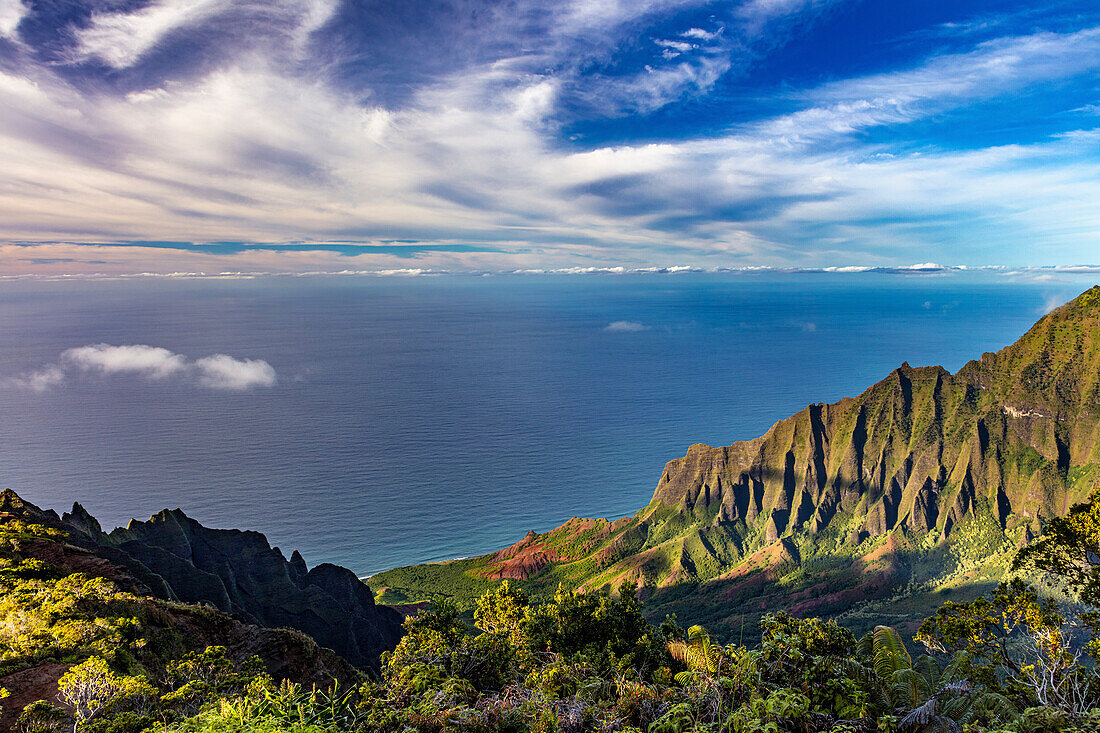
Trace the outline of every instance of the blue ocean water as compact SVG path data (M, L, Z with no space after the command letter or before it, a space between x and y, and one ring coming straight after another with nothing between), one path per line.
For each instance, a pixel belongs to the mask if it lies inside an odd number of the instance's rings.
M969 359L1014 341L1045 311L1093 284L1084 280L1027 281L999 276L864 275L686 275L346 278L168 281L7 282L0 285L0 482L38 504L64 511L77 499L109 527L177 505L209 526L259 529L286 552L300 548L308 563L338 562L363 575L398 565L479 554L515 542L529 529L546 530L573 516L624 516L647 504L664 463L698 441L720 446L755 436L807 404L856 394L904 361L958 368ZM94 343L154 345L195 358L215 353L269 361L279 376L275 387L219 393L186 381L79 375L50 390L35 392L4 381L50 364L66 349Z

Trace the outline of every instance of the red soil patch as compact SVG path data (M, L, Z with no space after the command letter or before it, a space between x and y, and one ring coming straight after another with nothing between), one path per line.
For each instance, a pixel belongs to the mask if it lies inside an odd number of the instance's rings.
M530 577L549 565L561 561L570 562L593 552L598 545L629 520L625 519L610 523L593 519L574 518L558 528L544 535L539 535L531 531L523 539L509 547L496 552L489 560L489 567L477 574L492 580L505 579L523 580ZM576 541L580 534L599 528L594 536L581 543ZM569 547L572 551L562 551L561 546Z
M60 704L57 698L58 691L57 680L69 670L72 665L61 663L45 663L32 668L13 673L0 678L0 686L11 691L11 695L3 700L0 715L0 730L13 730L18 717L24 707L38 700L44 700L53 704Z

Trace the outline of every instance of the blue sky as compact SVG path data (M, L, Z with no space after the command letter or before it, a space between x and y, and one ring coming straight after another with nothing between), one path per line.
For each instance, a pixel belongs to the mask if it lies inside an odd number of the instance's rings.
M104 0L64 3L0 0L0 268L9 273L333 272L401 269L498 271L624 267L895 267L921 263L1024 266L1100 264L1100 11L1095 2L966 2L870 0L622 1Z

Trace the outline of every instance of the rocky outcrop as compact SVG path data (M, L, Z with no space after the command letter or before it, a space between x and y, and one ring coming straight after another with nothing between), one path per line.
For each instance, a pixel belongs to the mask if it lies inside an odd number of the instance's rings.
M330 649L321 646L306 634L281 628L269 628L248 623L208 606L160 602L168 599L160 598L132 570L134 560L117 549L99 545L88 530L100 528L98 524L68 522L69 514L62 516L24 501L16 492L6 489L0 493L0 526L13 519L63 530L64 536L56 540L21 541L19 550L22 555L43 562L64 575L79 573L109 580L123 591L135 594L134 602L142 603L146 611L143 615L147 633L177 635L186 648L197 652L209 646L225 646L229 658L242 663L254 656L260 657L269 673L277 679L287 679L308 685L327 686L335 679L342 683L354 683L362 674ZM38 683L22 678L41 678L42 685L54 694L41 694L26 700L53 699L56 693L56 679L68 668L69 664L47 664L0 679L0 686L13 690L36 690ZM88 516L79 505L73 516ZM21 709L5 704L4 711Z
M402 616L396 610L375 604L372 591L350 570L326 563L309 569L296 551L288 561L260 532L208 529L178 509L162 511L146 522L132 521L126 528L104 533L99 524L79 503L61 517L22 501L13 491L0 493L0 515L16 513L61 529L68 534L67 544L42 549L51 553L51 562L72 572L85 572L113 580L124 588L167 600L209 604L248 624L272 629L285 628L299 630L360 668L378 668L380 653L393 648L401 634Z
M267 627L298 629L360 667L377 667L380 653L393 647L401 633L401 615L394 610L375 604L372 592L351 570L326 563L308 570L302 557L295 552L288 561L278 548L272 548L264 535L253 531L209 529L178 510L165 510L145 522L131 521L128 526L99 537L101 543L118 549L165 581L173 597L185 602L206 602L251 623Z
M789 536L813 545L813 537L827 532L853 545L894 532L934 536L946 544L963 524L978 516L993 519L1013 545L1037 535L1045 519L1065 512L1072 503L1084 499L1100 482L1100 406L1100 288L1095 287L1046 316L1013 345L969 363L953 375L941 367L902 366L860 395L831 404L815 404L776 424L763 436L726 447L692 445L685 456L667 463L650 506L635 518L650 527L667 521L670 508L681 523L741 526L740 536L755 536L738 555Z

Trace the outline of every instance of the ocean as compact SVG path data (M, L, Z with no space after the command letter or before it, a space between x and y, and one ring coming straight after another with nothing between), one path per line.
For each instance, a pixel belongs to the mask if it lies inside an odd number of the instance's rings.
M671 275L341 277L175 280L6 281L0 284L0 486L13 488L31 502L63 512L78 500L108 528L176 506L208 526L259 530L286 553L299 548L309 565L333 561L364 575L396 566L486 553L576 516L620 517L647 505L664 463L697 442L721 445L754 437L807 404L855 395L900 364L941 364L951 370L1013 341L1046 311L1093 284L1081 278L1046 280L991 274L968 275L687 273ZM237 391L212 389L192 379L72 370L40 391L27 387L26 376L58 362L65 349L99 344L159 346L193 360L214 354L267 361L275 371L276 384Z

